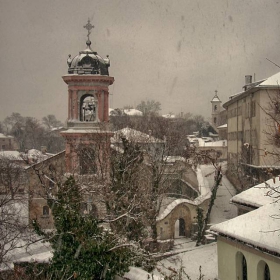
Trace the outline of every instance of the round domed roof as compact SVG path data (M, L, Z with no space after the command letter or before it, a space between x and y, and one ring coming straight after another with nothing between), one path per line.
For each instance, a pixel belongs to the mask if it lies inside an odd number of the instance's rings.
M67 62L69 67L68 72L70 74L77 74L81 75L86 74L94 74L105 75L109 76L109 72L108 69L110 65L109 55L105 59L98 55L97 52L93 51L90 46L92 44L89 40L87 42L86 41L87 47L84 51L80 51L79 54L72 59L70 54Z

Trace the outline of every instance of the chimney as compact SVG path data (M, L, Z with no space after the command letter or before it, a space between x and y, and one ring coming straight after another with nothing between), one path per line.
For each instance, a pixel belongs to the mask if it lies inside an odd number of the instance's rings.
M252 75L246 75L245 78L245 86L251 84L252 82Z

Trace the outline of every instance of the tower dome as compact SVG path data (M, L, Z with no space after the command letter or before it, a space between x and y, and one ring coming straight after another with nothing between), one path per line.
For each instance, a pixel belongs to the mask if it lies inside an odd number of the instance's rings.
M109 73L108 69L110 65L109 55L105 59L100 56L97 52L92 50L90 46L91 42L89 40L85 43L87 43L87 47L84 51L80 51L78 55L71 59L71 55L70 54L67 62L69 67L68 70L68 74L76 74L80 75L87 74L94 74L105 75L109 76Z
M91 25L90 20L88 20L88 23L84 26L88 31L87 37L88 37L87 41L86 43L87 47L84 51L80 51L79 54L72 59L70 54L67 61L68 66L69 66L68 70L68 74L79 74L77 75L90 74L105 75L109 76L109 72L108 69L110 65L110 60L108 54L105 59L100 56L97 52L92 50L91 47L91 40L90 42L89 36L91 32L89 31L95 26Z

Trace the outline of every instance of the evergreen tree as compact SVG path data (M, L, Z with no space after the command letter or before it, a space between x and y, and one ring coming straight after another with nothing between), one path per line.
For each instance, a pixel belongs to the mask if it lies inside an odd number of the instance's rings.
M76 183L73 177L69 177L66 181L59 189L56 198L50 198L48 202L54 217L55 230L51 235L41 231L35 220L34 227L37 233L44 236L51 243L53 251L53 257L50 263L47 273L49 279L81 279L85 280L90 279L114 279L115 275L121 275L128 270L129 265L134 265L139 253L131 243L126 243L116 234L105 228L100 221L90 215L84 215L81 213L82 191L80 187Z

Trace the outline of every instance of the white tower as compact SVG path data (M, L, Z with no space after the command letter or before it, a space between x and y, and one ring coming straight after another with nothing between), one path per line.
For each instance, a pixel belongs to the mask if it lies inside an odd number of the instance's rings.
M219 126L220 120L219 121L219 116L221 109L221 103L222 103L217 94L217 90L215 90L215 95L211 101L212 105L212 124L215 129Z

